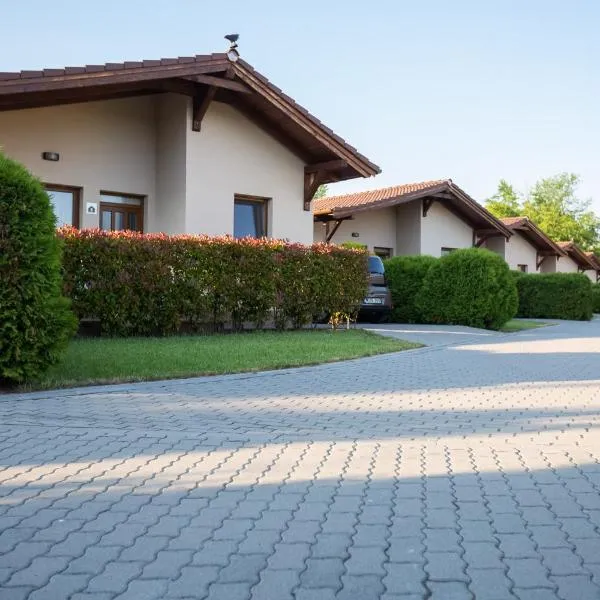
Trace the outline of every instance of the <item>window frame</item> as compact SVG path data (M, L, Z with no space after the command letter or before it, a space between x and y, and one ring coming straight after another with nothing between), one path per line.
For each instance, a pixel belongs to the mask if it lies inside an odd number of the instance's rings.
M517 264L517 270L523 273L528 273L528 264Z
M82 192L82 188L77 186L72 186L47 182L42 182L44 189L47 193L54 191L61 192L69 192L73 194L72 219L72 227L79 229L80 227L80 211Z
M270 226L269 213L271 198L235 193L234 196L234 209L233 232L233 237L235 237L235 206L237 203L249 205L260 205L262 208L263 224L262 222L264 235L254 239L261 239L261 237L266 238L270 236L269 227ZM239 240L243 238L235 238Z
M394 249L390 247L374 246L373 249L373 253L378 256L383 260L391 258L394 256L393 250ZM383 250L386 257L378 255L378 251L380 251Z
M451 247L441 247L440 253L440 257L442 257L447 256L458 249L459 248Z
M127 193L104 190L100 190L99 201L98 227L101 228L102 218L102 211L104 207L112 212L111 219L111 227L110 231L115 231L114 227L114 212L135 212L139 220L139 228L135 230L127 229L117 231L136 231L140 233L144 233L144 217L146 201L146 196L138 194ZM104 198L111 196L138 201L140 203L133 203L129 204L126 202L117 203L119 202L112 203Z

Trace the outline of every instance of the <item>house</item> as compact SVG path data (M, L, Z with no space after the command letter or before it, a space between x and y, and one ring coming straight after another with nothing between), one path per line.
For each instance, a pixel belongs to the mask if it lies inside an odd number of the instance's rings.
M557 272L570 273L585 273L594 282L596 282L597 276L597 271L596 262L584 251L576 244L571 241L566 242L557 242L558 246L565 252L566 256L560 259L557 266Z
M594 270L585 270L586 273L593 283L600 283L600 257L593 252L585 252L587 258L591 261L594 266Z
M486 247L496 238L507 239L512 236L512 231L449 179L409 184L338 196L320 198L314 201L315 241L339 243L350 241L363 244L372 252L384 258L396 255L426 254L439 257L459 248Z
M311 244L313 236L311 200L319 184L375 175L381 170L245 62L233 48L228 53L179 58L7 73L0 73L0 150L22 163L41 179L52 197L59 223L78 227L190 234L271 236Z
M527 273L553 273L557 271L558 260L566 256L565 252L527 217L510 217L501 219L504 225L510 229L513 234L509 239L498 237L489 240L487 247L501 255L513 270L517 270Z

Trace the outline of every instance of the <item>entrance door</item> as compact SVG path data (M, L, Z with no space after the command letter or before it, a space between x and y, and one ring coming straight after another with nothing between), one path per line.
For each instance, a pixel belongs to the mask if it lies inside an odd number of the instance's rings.
M102 192L101 194L100 211L100 228L104 230L113 231L131 230L136 231L143 232L143 198L139 196L116 194Z

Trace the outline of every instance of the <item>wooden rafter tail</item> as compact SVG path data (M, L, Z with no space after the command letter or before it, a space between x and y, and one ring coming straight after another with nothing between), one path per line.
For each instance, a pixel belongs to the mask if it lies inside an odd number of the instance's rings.
M193 98L193 107L192 130L198 133L201 129L201 123L210 105L216 94L218 88L214 86L207 87L204 92L199 91Z

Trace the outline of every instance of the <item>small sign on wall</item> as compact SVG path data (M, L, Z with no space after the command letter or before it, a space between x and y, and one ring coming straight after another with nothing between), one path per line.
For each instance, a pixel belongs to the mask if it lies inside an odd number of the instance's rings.
M87 202L86 205L86 214L91 215L96 215L98 212L98 204L94 202Z

